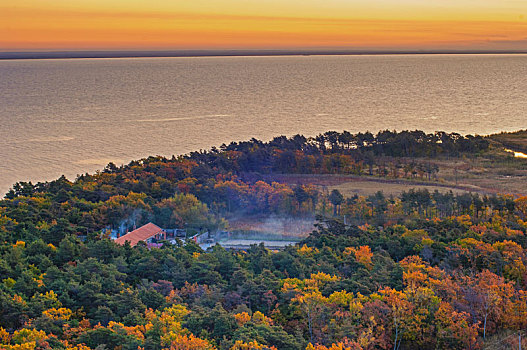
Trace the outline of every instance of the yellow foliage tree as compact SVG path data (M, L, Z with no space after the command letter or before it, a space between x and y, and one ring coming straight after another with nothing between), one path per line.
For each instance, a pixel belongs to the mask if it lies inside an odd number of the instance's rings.
M45 316L53 320L59 320L66 321L70 319L72 315L73 314L71 310L67 308L52 308L42 312L43 316Z
M8 344L10 340L10 336L9 334L4 328L0 327L0 344Z
M48 337L44 331L39 331L35 329L30 329L24 328L14 332L11 338L11 342L16 345L16 344L21 345L29 343L33 344Z
M273 324L273 323L272 319L266 316L261 312L260 311L256 311L252 316L252 321L256 324L266 325L269 326Z
M237 324L241 327L245 325L245 324L251 321L251 316L246 312L241 312L243 313L238 313L233 316L235 317Z

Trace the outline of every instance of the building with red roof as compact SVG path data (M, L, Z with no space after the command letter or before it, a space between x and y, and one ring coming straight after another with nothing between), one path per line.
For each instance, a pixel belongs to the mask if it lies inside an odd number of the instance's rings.
M126 241L129 241L131 246L135 246L141 241L148 243L155 243L160 240L166 240L167 236L166 232L162 229L153 223L149 223L128 233L116 239L115 242L121 245L124 245Z

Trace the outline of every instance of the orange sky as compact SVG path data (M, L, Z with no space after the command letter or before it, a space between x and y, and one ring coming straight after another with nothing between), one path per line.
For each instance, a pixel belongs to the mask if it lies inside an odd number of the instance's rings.
M258 0L53 0L7 0L0 2L0 50L65 49L247 49L269 48L284 49L309 48L382 49L468 49L527 50L527 0Z

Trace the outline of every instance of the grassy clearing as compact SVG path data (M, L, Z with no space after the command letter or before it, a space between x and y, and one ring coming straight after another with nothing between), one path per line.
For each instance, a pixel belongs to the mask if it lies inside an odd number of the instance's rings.
M426 189L431 192L435 191L444 192L452 191L455 193L463 193L468 191L448 186L426 185L400 182L397 183L393 182L369 181L357 181L347 182L337 185L328 187L328 190L338 189L343 195L348 197L353 195L368 196L374 194L379 191L381 191L386 195L399 196L402 192L407 191L412 188L417 189Z
M509 193L518 196L527 196L527 159L514 157L512 153L506 152L501 146L494 148L482 156L474 157L423 159L414 157L413 161L432 163L438 167L437 179L429 181L424 178L415 178L344 175L334 174L313 175L297 174L276 174L264 176L265 181L275 181L290 184L311 184L325 190L337 189L347 196L358 195L368 196L378 191L382 191L387 195L398 195L402 192L410 189L425 188L431 191L437 190L441 192L450 191L455 193L474 192L485 194ZM409 161L405 158L402 163Z
M491 139L499 142L506 147L518 151L523 152L527 152L527 130L523 130L515 132L495 134L490 136Z
M279 175L274 177L274 181L292 184L309 184L314 185L324 190L338 189L346 196L360 195L367 196L375 193L381 191L388 195L392 195L396 196L411 189L425 188L432 192L436 190L442 192L453 191L454 193L473 192L485 192L485 190L474 185L468 184L456 186L441 180L437 181L425 181L417 179L393 179L367 176L339 175L326 174L322 175L305 175L296 174L292 175Z

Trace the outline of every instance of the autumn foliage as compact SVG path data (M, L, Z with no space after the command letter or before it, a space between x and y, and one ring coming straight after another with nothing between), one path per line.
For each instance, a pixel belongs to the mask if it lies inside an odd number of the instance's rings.
M481 349L501 344L512 347L527 339L527 199L509 196L409 190L394 198L379 192L369 196L345 196L337 190L284 181L281 175L353 174L357 175L433 179L438 170L411 157L469 154L473 156L488 149L487 139L454 134L386 131L375 135L330 132L310 140L300 136L276 138L266 143L254 139L180 157L149 157L120 167L110 164L100 173L80 175L74 182L63 178L42 184L18 183L0 203L0 349L129 350L199 349L238 350ZM111 229L128 229L148 221L194 233L228 229L229 219L240 217L266 217L270 215L316 221L312 232L296 245L272 252L262 245L253 245L248 250L228 251L217 245L205 251L192 240L180 240L158 247L117 245L108 237Z

